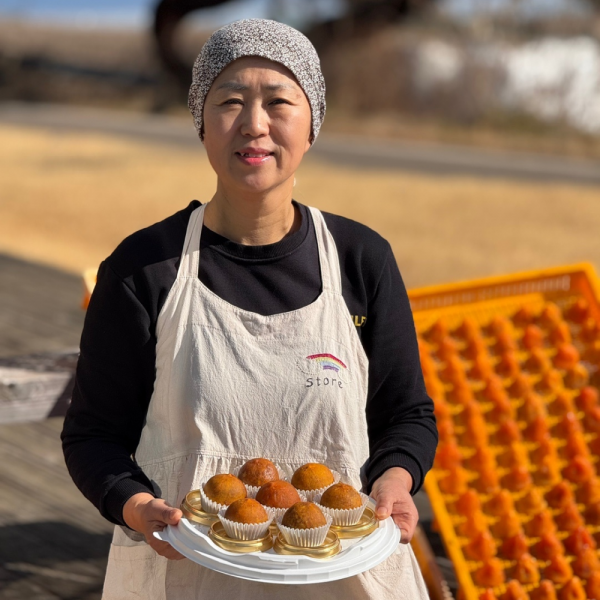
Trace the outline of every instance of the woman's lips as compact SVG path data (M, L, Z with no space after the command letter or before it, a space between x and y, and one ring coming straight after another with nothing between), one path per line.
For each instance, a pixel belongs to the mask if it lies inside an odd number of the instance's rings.
M273 155L273 153L265 151L251 151L246 152L235 152L236 155L242 163L252 166L260 165L268 161Z

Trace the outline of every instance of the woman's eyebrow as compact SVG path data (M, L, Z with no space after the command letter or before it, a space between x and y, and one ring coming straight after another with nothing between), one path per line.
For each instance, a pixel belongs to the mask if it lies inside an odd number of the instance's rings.
M224 89L236 91L245 91L249 89L249 87L243 84L235 82L223 82L222 84L218 85L216 89L220 90ZM288 89L293 91L297 91L297 87L291 84L281 83L276 83L272 84L268 84L261 87L269 91L278 91L282 89Z

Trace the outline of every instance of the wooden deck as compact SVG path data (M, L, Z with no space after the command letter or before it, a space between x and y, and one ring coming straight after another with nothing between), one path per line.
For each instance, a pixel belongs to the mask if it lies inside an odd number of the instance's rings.
M59 437L62 426L62 417L55 417L36 422L0 425L0 600L95 600L100 598L102 584L112 527L79 492L71 481L64 464ZM50 268L32 264L0 255L0 357L77 349L84 316L79 306L82 292L79 278Z

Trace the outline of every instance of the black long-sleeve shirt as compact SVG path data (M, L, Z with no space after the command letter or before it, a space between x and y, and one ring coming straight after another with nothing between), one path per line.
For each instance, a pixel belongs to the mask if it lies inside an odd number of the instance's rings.
M76 485L109 521L123 525L122 509L126 501L137 492L155 493L149 480L132 458L140 439L154 384L157 318L176 277L189 218L200 203L193 200L186 209L125 239L100 267L97 282L86 316L72 401L66 417L62 437L66 463ZM413 476L413 494L421 487L425 474L431 468L438 440L433 405L426 393L420 366L414 326L406 291L389 244L374 231L349 219L324 213L325 221L335 241L341 265L342 293L369 360L369 385L366 412L371 457L367 468L368 488L388 467L401 466ZM302 217L301 228L277 243L263 246L247 246L234 243L203 226L201 237L199 279L218 296L239 307L265 316L295 310L314 302L321 290L316 234L308 208L296 203Z

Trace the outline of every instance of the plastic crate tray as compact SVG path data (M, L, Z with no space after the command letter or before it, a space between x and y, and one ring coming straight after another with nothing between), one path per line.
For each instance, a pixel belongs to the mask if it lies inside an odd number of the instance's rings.
M600 475L600 404L597 398L600 357L600 286L591 264L577 265L414 290L409 293L419 340L424 376L436 408L441 441L435 463L424 484L432 504L436 521L457 575L461 596L467 600L502 598L550 598L538 583L543 579L552 580L559 600L597 597L600 586ZM557 539L564 548L552 546Z

